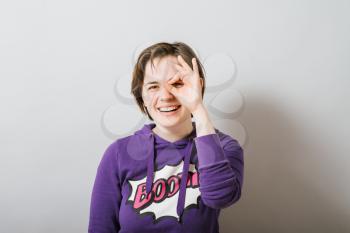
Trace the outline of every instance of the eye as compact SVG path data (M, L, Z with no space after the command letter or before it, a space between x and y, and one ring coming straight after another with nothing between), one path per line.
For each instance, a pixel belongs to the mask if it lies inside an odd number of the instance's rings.
M173 86L177 87L175 88L183 86L185 84L181 83L177 82L178 83L174 83Z
M157 88L157 86L153 85L155 86L151 86L147 89L149 90Z

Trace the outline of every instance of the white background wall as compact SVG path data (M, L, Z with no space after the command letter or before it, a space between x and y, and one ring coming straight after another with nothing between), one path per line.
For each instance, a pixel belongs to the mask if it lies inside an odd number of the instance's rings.
M0 232L57 233L87 232L91 190L98 163L104 150L113 140L101 126L101 118L117 134L119 125L127 125L130 120L142 115L136 111L119 111L114 118L111 106L118 108L114 87L118 77L131 75L133 52L144 43L164 41L183 41L194 47L202 59L217 53L231 54L236 66L234 88L245 98L241 113L235 120L243 126L246 132L236 134L245 142L245 175L243 195L238 203L223 211L221 217L221 232L350 232L350 195L349 120L350 30L350 1L294 1L156 1L37 1L1 1L0 6L0 159ZM220 82L220 61L212 78L211 83ZM236 101L233 96L226 101ZM135 122L131 122L129 128L134 127Z

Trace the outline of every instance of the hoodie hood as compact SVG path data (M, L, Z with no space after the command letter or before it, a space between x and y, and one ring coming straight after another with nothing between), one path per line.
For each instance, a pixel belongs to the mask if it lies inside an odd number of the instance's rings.
M191 155L193 150L194 144L193 140L196 136L196 131L195 122L192 122L193 129L191 133L184 138L174 142L170 142L162 138L158 135L153 132L152 130L156 125L153 123L146 124L139 130L135 132L135 135L139 135L148 140L151 145L151 149L148 153L147 158L147 167L146 190L147 194L151 193L153 183L154 175L155 160L156 150L163 148L170 147L178 149L186 148L182 158L184 162L181 180L178 199L177 208L177 212L180 222L184 210L186 191L186 184L190 162Z

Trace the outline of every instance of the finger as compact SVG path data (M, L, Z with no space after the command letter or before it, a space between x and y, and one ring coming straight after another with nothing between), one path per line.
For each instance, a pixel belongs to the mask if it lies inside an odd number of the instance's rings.
M175 64L176 71L177 70L181 72L185 71L186 69L180 65L179 64Z
M182 57L181 55L178 55L178 59L180 63L184 68L188 70L193 70L191 68Z
M177 82L179 82L179 84L187 85L191 85L192 87L193 78L192 80L189 76L183 75L180 73L177 75L175 75L177 76L173 78L169 84L173 84Z
M165 88L174 95L177 96L178 94L178 89L172 85L168 83L165 83Z
M182 80L182 76L180 72L177 72L173 77L168 80L168 84L172 84L180 80L181 82Z
M199 73L198 64L196 58L192 58L192 61L193 69L196 75L197 74L199 77Z
M166 83L170 85L171 85L179 81L181 81L181 79L177 78L175 79L170 80Z

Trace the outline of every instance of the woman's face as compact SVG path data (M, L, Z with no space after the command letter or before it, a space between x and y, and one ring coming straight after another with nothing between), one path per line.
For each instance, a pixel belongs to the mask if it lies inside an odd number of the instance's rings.
M174 64L179 64L175 56L167 56L160 59L159 58L153 59L154 66L151 66L150 60L146 65L145 75L143 84L142 95L144 103L147 108L148 112L153 119L156 125L160 125L163 127L172 127L182 123L187 120L191 120L191 113L177 100L175 96L166 89L164 84L172 77L176 74L177 70ZM171 107L174 106L178 108L173 111L169 111L170 109L159 109L165 107ZM176 87L183 85L180 81L179 83L172 84Z

